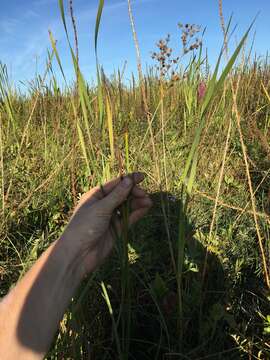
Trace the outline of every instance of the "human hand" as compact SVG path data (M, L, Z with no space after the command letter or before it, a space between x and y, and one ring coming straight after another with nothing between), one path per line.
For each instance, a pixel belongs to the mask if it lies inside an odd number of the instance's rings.
M62 237L68 246L68 253L74 255L79 263L82 270L82 276L89 272L94 270L109 254L113 247L115 234L112 227L114 227L120 236L123 225L122 220L116 214L116 209L125 202L130 195L130 202L131 210L128 220L128 226L134 224L146 214L152 205L152 202L148 195L138 185L144 178L143 173L133 173L122 178L118 178L111 181L100 187L96 187L87 192L83 195L75 209L71 219L66 228Z

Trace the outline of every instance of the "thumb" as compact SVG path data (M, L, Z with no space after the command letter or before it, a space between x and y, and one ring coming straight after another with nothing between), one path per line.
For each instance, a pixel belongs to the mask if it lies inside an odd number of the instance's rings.
M120 182L101 202L104 207L105 208L110 211L112 211L124 202L127 198L134 184L133 181L130 176L126 176Z

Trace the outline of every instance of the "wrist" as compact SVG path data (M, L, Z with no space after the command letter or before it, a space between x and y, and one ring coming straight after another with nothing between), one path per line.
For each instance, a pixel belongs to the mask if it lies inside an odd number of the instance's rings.
M85 258L91 257L87 250L82 248L80 240L76 239L75 235L70 233L67 228L57 241L61 248L61 252L67 267L68 271L70 271L71 275L74 279L74 280L79 282L83 280L83 279L87 274L95 269L95 266L91 267L91 269L88 269L85 264Z

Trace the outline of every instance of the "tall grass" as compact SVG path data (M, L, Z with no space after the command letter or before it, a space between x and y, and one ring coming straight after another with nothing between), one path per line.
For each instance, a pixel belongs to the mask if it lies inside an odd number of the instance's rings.
M98 36L104 2L99 2L95 31L95 45L98 86L90 88L79 67L77 41L72 45L63 1L59 0L59 8L77 83L68 84L53 34L49 34L52 47L43 76L37 78L26 97L12 86L5 65L0 67L0 96L1 236L0 275L2 280L1 295L23 274L43 249L60 234L68 219L75 200L92 185L104 183L108 178L138 169L147 173L145 186L152 195L155 205L150 215L132 230L128 230L129 203L124 204L122 211L124 215L123 234L117 241L116 251L104 267L84 282L61 323L60 331L47 359L74 358L170 359L237 358L267 358L269 354L269 340L265 323L270 312L269 301L269 171L270 67L267 59L251 62L248 56L240 64L238 60L251 29L247 30L224 67L220 66L231 28L232 18L224 31L224 42L215 67L211 74L202 46L188 54L190 60L186 69L178 62L177 77L163 76L153 67L136 81L134 75L129 85L123 83L120 70L109 81L98 63ZM207 87L203 98L198 98L197 90L202 79ZM62 73L64 87L57 83L55 71ZM129 2L130 19L135 33L135 22ZM56 58L57 68L52 67L52 57ZM72 14L73 31L77 27Z

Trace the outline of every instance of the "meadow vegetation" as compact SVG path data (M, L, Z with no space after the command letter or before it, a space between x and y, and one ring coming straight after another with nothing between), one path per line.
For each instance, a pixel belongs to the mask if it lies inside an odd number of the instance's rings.
M11 84L5 64L0 67L0 138L1 208L0 296L4 296L8 290L27 270L45 248L61 234L77 201L86 190L115 176L138 170L146 174L144 185L154 201L154 207L146 218L128 232L126 228L121 239L116 239L116 248L108 262L99 270L84 280L63 319L48 359L270 359L270 229L270 169L270 69L269 58L255 58L244 47L250 28L232 52L227 47L232 25L223 26L224 41L216 69L209 68L200 28L189 24L179 24L182 49L170 49L170 36L159 42L152 56L155 64L146 73L131 77L130 83L124 82L122 69L108 78L97 61L97 85L90 86L80 71L75 18L72 10L73 30L69 30L63 2L59 0L60 11L74 65L75 83L68 84L52 33L46 69L31 82L26 93L22 93ZM103 1L99 3L95 35L96 54ZM62 74L62 85L57 82L56 71ZM122 212L128 214L128 202ZM221 68L221 57L227 63ZM71 39L75 32L75 46Z

